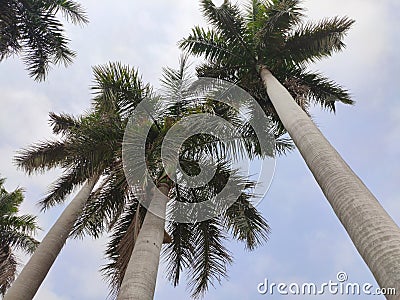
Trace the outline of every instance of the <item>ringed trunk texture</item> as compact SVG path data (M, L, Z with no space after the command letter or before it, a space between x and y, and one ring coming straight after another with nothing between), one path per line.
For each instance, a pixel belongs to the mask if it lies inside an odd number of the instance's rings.
M98 179L98 175L88 180L66 208L46 235L19 275L5 295L3 300L31 300L35 295L65 243L77 218L78 218Z
M165 217L167 200L156 193L150 203L149 209L146 215L140 230L125 273L117 299L118 300L153 300L155 289L158 269L161 249L164 237ZM167 184L163 183L158 186L159 190L167 197L170 188ZM157 212L157 215L155 215L149 211Z
M334 211L352 240L355 246L374 276L381 288L396 288L397 293L400 293L400 229L369 190L335 150L308 116L295 102L290 94L270 72L266 67L262 66L260 70L260 74L269 96L283 124L290 135ZM387 299L400 299L396 296L387 296Z

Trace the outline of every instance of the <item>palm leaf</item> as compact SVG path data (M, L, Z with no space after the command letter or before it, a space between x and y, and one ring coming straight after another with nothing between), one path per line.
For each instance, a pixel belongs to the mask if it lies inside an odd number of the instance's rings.
M335 17L336 18L323 20L316 23L312 23L310 22L300 26L288 37L282 50L282 56L289 60L298 63L304 62L309 63L330 56L335 52L343 50L345 46L343 38L350 28L354 23L354 21L346 17L341 18Z
M221 282L222 278L227 277L227 267L232 261L231 253L228 250L223 244L226 237L219 225L218 219L211 219L195 224L193 228L193 244L195 247L193 250L193 258L191 266L188 272L189 282L188 284L191 291L192 297L197 298L202 297L211 285L214 286L215 281Z

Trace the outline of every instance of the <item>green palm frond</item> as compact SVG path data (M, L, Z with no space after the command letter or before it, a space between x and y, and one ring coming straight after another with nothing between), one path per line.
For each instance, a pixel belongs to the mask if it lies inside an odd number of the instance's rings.
M250 25L260 29L256 34L264 38L270 36L271 33L285 33L295 26L299 24L304 16L303 12L303 8L299 6L301 1L297 0L274 0L270 1L259 1L259 3L253 1L253 6L257 7L251 13L252 18L257 22ZM252 14L256 12L256 16Z
M221 282L222 278L227 277L227 266L232 263L231 253L229 251L223 244L227 237L225 235L217 219L211 219L195 224L193 227L193 244L195 247L193 250L193 258L190 269L188 270L189 286L193 298L201 298L211 285L214 286L215 280L219 283Z
M162 254L166 263L166 275L168 280L176 287L179 283L181 274L191 266L193 259L194 248L195 248L193 237L193 224L184 223L168 222L168 232L171 234L172 242L165 247Z
M89 22L88 17L87 19L86 13L82 6L78 3L74 1L68 0L45 0L47 1L43 1L48 5L49 10L54 13L57 13L59 10L67 20L67 21L71 21L74 24L78 24L82 25Z
M45 80L51 64L58 64L62 63L66 65L70 64L76 54L68 47L69 40L65 37L63 25L56 15L58 11L61 11L65 18L76 24L86 24L88 20L81 5L74 1L49 0L43 1L29 1L5 0L0 3L0 61L14 54L21 54L29 75L38 81Z
M132 194L126 180L122 169L118 167L117 171L111 171L110 174L105 175L101 184L92 194L88 200L81 214L76 222L70 236L82 238L87 235L97 238L112 228L119 218L123 211L125 206L128 203L132 202L135 198Z
M266 221L254 206L252 205L248 195L242 194L240 198L231 206L226 210L223 217L225 225L231 232L234 238L240 241L244 241L246 244L246 249L253 250L268 240L268 236L270 232L270 229Z
M307 99L315 103L328 110L335 111L335 103L339 101L345 104L354 104L354 103L349 92L338 84L319 73L315 72L308 71L303 68L298 67L288 71L287 74L289 81L291 80L291 84L295 84L297 87L302 86L306 88L307 94ZM290 91L290 86L287 86L288 90Z
M4 296L5 292L10 287L16 276L18 263L16 258L14 254L12 253L12 249L8 246L6 246L0 245L0 295Z
M63 173L57 180L53 182L48 191L46 196L38 203L42 211L44 211L57 204L64 202L66 198L66 196L73 192L76 187L84 183L88 177L84 166L78 166L80 167L71 168L63 172ZM81 173L83 169L84 173Z
M307 23L294 30L287 39L281 51L283 57L297 63L307 62L305 63L314 62L322 58L331 56L334 52L338 52L344 49L345 45L343 41L343 38L354 23L354 21L346 17L341 18L335 17L336 18L322 20L317 23Z
M4 179L0 179L0 247L11 247L14 249L19 249L27 253L31 253L36 249L38 242L31 236L36 233L36 231L40 229L37 224L37 217L30 215L18 215L19 207L22 203L23 199L23 189L17 189L12 192L7 192L3 186Z
M123 117L129 116L140 102L151 94L151 88L148 84L144 84L137 70L121 63L108 63L110 64L93 67L94 79L94 85L91 87L94 94L94 98L92 102L95 111L108 112L114 112Z
M2 244L7 244L11 247L21 250L27 253L33 253L39 244L39 242L31 236L29 234L25 234L21 232L15 231L10 231L4 230L1 235L0 242Z
M58 141L45 141L47 142L38 143L31 146L25 149L18 151L16 156L14 157L14 161L18 167L30 175L34 173L42 173L56 167L60 167L64 166L66 154L65 143Z
M0 178L0 215L13 215L17 213L21 204L23 200L23 189L19 188L15 190L12 192L7 192L3 186L5 181L5 178Z
M241 11L237 5L232 5L229 1L225 1L220 7L216 7L214 3L210 0L201 0L201 7L203 14L214 28L218 30L220 34L224 35L225 39L231 42L237 42L245 49L247 48L242 39L242 36L245 30L245 23Z
M101 271L109 283L110 289L109 298L115 299L118 293L120 287L136 241L136 238L145 216L146 210L138 201L134 201L126 207L116 224L113 227L113 231L110 242L108 243L106 252L105 253L106 257L111 261L102 267Z
M54 134L66 134L71 132L71 129L80 127L81 120L80 120L75 117L71 115L62 113L63 114L58 114L51 112L49 114L50 119L49 123L52 128Z
M210 29L206 30L197 26L192 29L192 33L185 39L179 42L179 44L182 49L191 53L194 55L204 55L206 59L213 61L222 59L227 57L227 55L239 59L240 57L239 53L240 49L234 48L230 48L230 49L226 47L225 39L220 34L215 31Z

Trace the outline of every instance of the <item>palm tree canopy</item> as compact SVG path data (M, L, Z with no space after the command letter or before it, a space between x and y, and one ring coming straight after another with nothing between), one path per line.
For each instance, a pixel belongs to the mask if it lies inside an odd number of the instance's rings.
M0 294L4 295L6 290L8 289L15 278L17 266L17 260L12 250L21 250L27 253L32 253L36 248L39 242L33 238L33 234L39 229L36 222L36 217L31 215L18 215L19 207L24 199L22 189L17 189L10 193L3 186L5 179L0 177Z
M221 78L236 83L251 94L259 103L267 114L273 117L279 128L284 129L269 99L259 75L259 66L266 66L290 92L298 104L307 112L310 103L316 103L329 110L335 111L335 105L337 101L348 104L353 104L349 92L336 83L319 73L308 70L307 66L311 63L330 56L335 52L341 51L346 46L342 40L354 21L346 17L336 17L315 22L305 22L303 13L304 9L300 6L301 0L250 0L244 10L227 0L219 7L215 6L211 0L200 0L202 11L211 28L194 27L191 34L178 43L181 48L194 55L204 57L207 61L197 68L198 75L203 76Z
M268 239L269 227L266 221L252 204L251 189L254 183L230 170L227 164L223 144L215 137L205 134L197 134L186 140L181 147L179 162L186 173L196 175L199 170L198 161L205 156L218 157L216 173L212 180L200 188L193 188L166 180L171 186L170 195L170 203L184 202L189 203L198 203L211 198L218 194L229 178L235 181L238 186L245 185L239 198L222 214L214 218L200 222L184 223L169 221L167 227L173 241L164 248L163 257L167 263L167 277L175 286L179 283L182 273L186 273L192 296L198 297L204 294L210 286L227 276L227 267L232 261L232 255L224 244L229 237L244 242L247 248L252 250ZM216 101L202 101L192 98L189 90L193 81L188 71L187 57L183 56L178 69L165 68L162 80L162 93L164 97L160 103L157 96L153 96L154 101L147 108L151 115L153 124L146 138L146 164L152 179L156 182L165 177L161 157L161 148L165 135L172 126L186 117L207 112L221 117L236 124L245 143L241 146L239 142L229 146L238 152L243 151L256 156L267 155L260 150L252 132L249 133L248 127L235 114L234 110ZM112 235L106 253L111 262L101 269L110 283L112 296L116 296L120 287L138 231L143 221L147 209L140 204L136 202L126 206L122 216L112 229ZM128 157L136 161L135 155L140 152L135 150L134 146L140 147L143 138L140 131L142 124L135 127L138 140L129 140L133 147ZM291 145L281 143L279 148L286 150ZM142 172L133 166L130 172ZM175 213L172 203L171 215ZM174 101L168 102L169 96ZM135 190L142 190L140 185ZM115 91L114 95L120 94Z
M57 16L58 12L62 14L66 20L76 24L84 24L89 22L81 5L74 1L69 0L65 1L53 0L4 0L0 2L0 61L12 55L17 55L22 54L22 58L31 77L38 81L45 80L51 64L58 64L62 63L66 65L70 64L75 54L68 46L68 40L64 34L63 25Z
M101 175L101 180L89 199L82 215L77 222L73 234L77 236L82 236L87 233L97 237L117 220L125 204L131 198L123 172L121 156L121 145L126 122L126 115L129 110L134 108L150 91L149 86L143 83L135 70L117 63L94 68L95 79L93 88L94 94L92 111L78 117L65 114L50 113L50 122L53 132L60 138L37 143L19 151L15 158L16 165L29 174L45 172L50 169L57 168L63 169L63 174L52 185L47 195L40 203L43 210L64 201L67 195L93 175ZM119 99L113 102L109 99Z

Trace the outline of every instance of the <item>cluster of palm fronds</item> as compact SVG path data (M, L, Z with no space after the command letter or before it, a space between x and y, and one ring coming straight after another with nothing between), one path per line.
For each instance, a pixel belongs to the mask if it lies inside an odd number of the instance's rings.
M19 207L23 200L23 193L22 189L17 189L12 192L7 192L3 185L5 180L6 179L0 178L0 295L4 295L16 276L18 262L13 250L22 250L27 253L31 253L35 250L38 243L32 236L39 228L36 222L36 217L29 215L18 215Z
M63 26L60 20L56 16L60 11L66 19L76 24L83 24L89 22L81 6L74 1L38 0L2 0L0 3L0 61L12 55L22 53L22 58L27 67L29 74L37 80L44 80L49 70L50 63L58 64L62 63L66 65L71 63L75 54L68 46L68 40L65 36Z
M309 103L316 103L327 109L334 111L336 100L348 104L352 103L349 93L337 84L320 74L307 70L307 64L328 56L344 48L343 37L355 21L345 17L339 18L325 19L317 23L305 22L304 10L300 5L301 1L295 0L266 1L254 0L250 1L244 10L229 1L225 1L220 7L216 7L211 0L201 0L202 11L211 27L206 29L197 26L192 29L192 34L180 41L179 46L193 55L205 57L206 62L197 67L198 75L219 78L234 82L247 91L256 99L263 108L267 115L271 116L281 131L285 131L270 101L259 75L259 67L264 64L288 90L303 109L307 110Z

